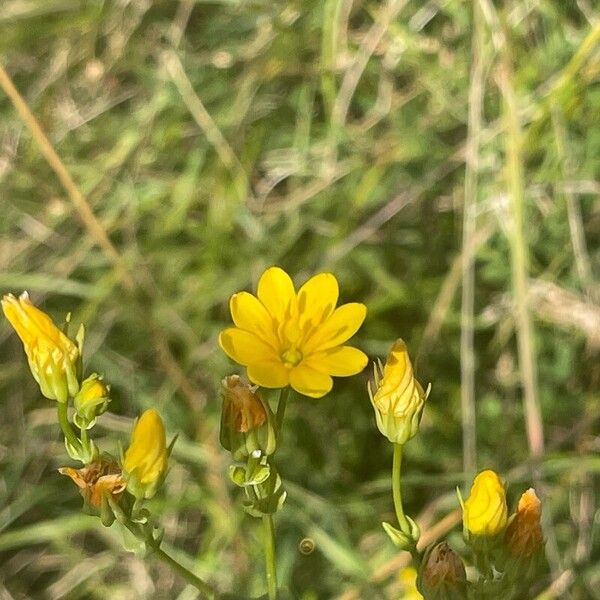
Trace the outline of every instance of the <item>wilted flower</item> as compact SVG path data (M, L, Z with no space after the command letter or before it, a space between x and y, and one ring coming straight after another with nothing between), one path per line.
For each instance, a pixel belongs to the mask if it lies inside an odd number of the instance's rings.
M78 335L76 344L52 322L49 316L32 304L27 293L25 292L18 298L9 293L1 301L4 314L22 340L32 374L40 386L41 392L45 397L62 402L67 402L69 395L73 396L79 391L79 374L81 367L81 348L83 336L83 328Z
M445 541L436 545L426 554L421 568L420 581L424 592L428 598L464 598L466 586L466 573L464 565L461 559L450 547Z
M504 530L507 522L507 514L506 493L504 484L498 475L493 470L484 470L476 476L469 497L464 504L463 520L466 528L471 534L478 536L495 536Z
M425 392L414 376L413 368L409 357L406 345L403 340L398 339L394 344L389 354L384 368L379 363L379 372L375 366L375 390L371 389L370 382L368 389L371 402L375 411L377 425L382 434L388 438L392 443L404 444L417 433L425 401L429 390Z
M276 445L275 431L273 426L271 410L256 391L255 387L248 384L235 374L224 378L222 382L223 402L220 437L223 447L230 451L237 460L252 453L259 449L262 455L270 455L275 451Z
M532 555L542 548L544 542L540 519L541 519L541 503L533 488L529 488L519 499L517 511L514 517L507 527L505 535L505 543L510 553L515 556L522 557L527 557Z
M296 292L289 274L277 267L271 267L265 271L259 280L256 297L248 292L240 292L233 295L230 301L230 308L235 327L225 329L219 336L219 345L233 360L247 367L248 378L255 384L268 388L282 388L289 385L301 394L312 397L322 397L330 391L333 384L331 376L351 376L363 370L367 362L367 356L357 348L341 345L359 329L366 315L366 306L359 303L349 303L336 308L339 290L336 278L331 273L321 273L311 278Z
M81 385L79 392L74 396L74 405L76 413L73 419L79 427L89 427L93 424L96 417L102 414L106 411L110 399L109 394L111 387L104 383L103 378L95 373L84 380Z
M101 458L96 461L80 469L76 469L69 467L63 467L59 469L59 473L69 476L80 489L80 492L86 503L96 508L100 508L105 494L109 494L113 496L117 497L124 491L126 483L122 475L121 470L116 462L105 458Z
M126 451L123 460L123 471L127 484L127 489L137 498L149 498L154 495L166 472L168 461L169 451L166 445L166 437L164 425L158 412L152 408L144 412L134 426L132 433L130 445Z

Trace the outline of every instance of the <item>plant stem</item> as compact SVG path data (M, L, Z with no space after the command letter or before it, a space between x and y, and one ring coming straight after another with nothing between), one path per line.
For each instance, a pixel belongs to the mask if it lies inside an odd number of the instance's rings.
M153 550L154 554L190 583L192 585L208 598L212 600L216 600L218 597L214 590L206 583L190 571L180 563L164 551L158 546L153 546Z
M272 514L262 516L265 532L264 530L265 537L264 541L265 547L265 555L266 575L269 600L277 600L277 579L275 559L275 535Z
M404 512L401 494L401 471L402 451L403 447L401 444L395 443L393 457L392 478L393 496L395 511L401 531L406 532L410 531L410 526Z
M61 428L66 439L71 446L76 449L81 450L82 446L81 442L73 430L68 418L68 406L67 402L57 402L57 406L58 420Z
M112 497L107 496L108 501L118 521L124 525L136 538L146 543L152 550L157 557L168 565L176 572L197 589L209 600L218 600L219 596L213 588L160 548L160 542L155 541L150 534L139 525L131 521Z
M281 389L277 408L276 415L276 421L277 433L280 434L284 418L287 402L290 394L290 390L289 386Z

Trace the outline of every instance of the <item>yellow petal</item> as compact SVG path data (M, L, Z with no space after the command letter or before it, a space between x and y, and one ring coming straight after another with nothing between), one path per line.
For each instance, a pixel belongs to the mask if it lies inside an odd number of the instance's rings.
M368 356L355 347L347 346L342 346L319 352L314 353L303 362L316 370L333 376L337 376L341 377L354 375L361 372L365 367L368 361Z
M361 326L366 316L366 305L359 303L349 303L343 305L336 309L333 313L308 339L303 345L302 349L305 356L320 351L332 348L341 344L348 340Z
M310 397L318 398L323 396L331 390L333 385L333 381L330 376L314 369L302 363L290 371L290 384L297 392Z
M222 331L219 336L219 344L224 351L235 361L245 366L252 364L264 362L276 361L278 358L273 349L267 344L254 334L244 330L235 328L229 328Z
M286 387L289 383L289 371L281 362L272 361L261 363L254 363L247 367L247 375L251 382L262 387L269 388L281 388Z
M308 327L319 325L332 314L337 303L339 292L338 283L334 275L330 273L320 273L307 281L299 290L297 296L297 303L300 322L300 329L304 332Z
M164 473L167 464L168 454L166 448L166 437L164 425L158 412L154 409L148 409L141 416L134 426L130 445L124 454L123 467L129 473L135 472L142 485L154 482Z
M275 319L278 325L288 318L293 311L296 297L293 282L287 273L278 267L271 267L265 271L258 282L257 293L259 299L273 318Z
M264 305L254 296L247 292L241 292L233 295L230 300L230 310L234 323L239 328L255 334L268 344L276 348L278 343L273 327L273 322Z

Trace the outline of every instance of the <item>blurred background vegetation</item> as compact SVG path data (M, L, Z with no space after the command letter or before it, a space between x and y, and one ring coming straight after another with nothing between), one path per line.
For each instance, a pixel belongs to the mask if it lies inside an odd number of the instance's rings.
M28 292L58 322L69 312L88 327L86 364L113 384L112 411L100 420L101 443L115 452L140 410L155 405L179 439L164 490L153 502L162 515L167 548L219 587L247 598L264 593L260 523L242 513L240 495L226 479L227 457L218 445L219 379L238 369L216 346L216 335L230 320L226 301L235 290L252 289L265 266L282 265L300 284L316 271L331 270L340 280L342 301L363 301L370 308L366 323L354 341L373 358L384 357L396 336L407 340L421 381L433 384L419 436L405 448L405 502L429 536L446 536L457 551L463 550L454 487L465 486L475 468L494 467L508 480L511 506L532 481L532 456L542 461L537 489L543 500L548 568L532 592L542 598L600 599L598 516L600 385L600 198L600 9L593 0L368 1L358 0L3 0L0 4L0 59L81 192L66 191L8 97L0 91L0 292ZM366 392L367 372L336 383L333 393L318 401L296 396L288 407L285 443L277 459L290 496L277 519L280 581L300 600L402 598L406 557L394 551L379 524L394 515L390 489L391 445L377 432ZM59 436L53 403L42 398L29 373L20 342L3 318L0 323L0 599L193 599L196 593L160 563L122 552L119 536L80 512L81 497L56 468L68 463ZM314 541L314 551L306 556L298 548L303 537Z

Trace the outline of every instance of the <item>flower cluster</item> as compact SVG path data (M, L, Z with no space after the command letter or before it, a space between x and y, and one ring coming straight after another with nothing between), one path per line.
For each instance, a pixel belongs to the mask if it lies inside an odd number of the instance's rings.
M122 520L140 517L140 502L153 496L165 475L170 451L167 447L165 429L160 415L153 408L144 412L133 428L131 442L120 461L108 454L100 453L88 432L94 425L98 416L106 412L110 399L110 387L96 372L83 379L82 359L84 335L82 326L73 341L66 332L58 328L49 316L32 303L26 292L17 298L9 293L2 300L2 310L22 341L31 371L44 397L57 401L59 421L65 437L65 446L70 457L83 463L83 468L61 467L59 472L70 477L79 489L87 507L99 513L104 524L109 525L118 517ZM71 402L73 406L73 423L80 432L76 434L69 419L68 410Z
M270 267L260 277L255 295L243 290L233 295L229 303L233 325L220 332L218 341L225 354L244 367L246 378L236 373L222 379L221 445L232 456L228 472L231 481L243 492L243 509L265 523L268 599L277 599L273 515L281 509L287 495L276 461L276 452L282 441L285 410L291 390L311 398L321 398L332 390L334 378L359 374L367 364L367 355L346 342L358 331L366 316L366 305L354 301L338 306L339 290L336 278L330 273L318 273L296 289L289 275L279 267ZM467 570L463 559L443 540L422 551L419 525L405 512L402 500L401 464L405 445L418 434L431 386L423 387L417 378L405 341L395 340L383 365L379 360L374 364L374 379L367 387L378 430L393 446L393 459L391 484L396 523L382 522L385 532L396 546L411 553L418 568L405 569L402 581L407 597L429 600L459 600L465 598L520 598L538 564L544 542L541 524L541 503L532 487L521 495L515 513L509 514L505 482L490 468L477 474L466 501L459 497L463 510L463 532L471 568ZM168 446L164 423L156 409L147 409L134 424L129 445L118 458L99 451L89 433L110 403L111 388L97 372L84 377L82 362L84 331L82 326L73 340L68 334L68 321L62 330L24 294L17 298L9 294L2 299L3 311L23 343L30 369L44 396L55 401L68 455L84 464L80 469L68 465L58 470L76 484L88 509L99 515L104 525L120 524L126 533L135 535L141 547L159 549L162 533L153 526L145 502L156 494L165 477L173 442ZM188 580L205 593L209 587L190 572ZM170 565L177 563L162 552L156 554L166 557ZM273 390L280 390L276 404ZM178 573L187 570L178 564Z

